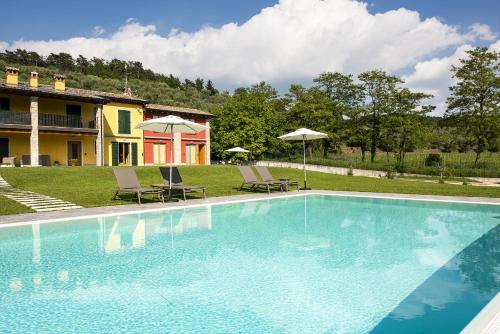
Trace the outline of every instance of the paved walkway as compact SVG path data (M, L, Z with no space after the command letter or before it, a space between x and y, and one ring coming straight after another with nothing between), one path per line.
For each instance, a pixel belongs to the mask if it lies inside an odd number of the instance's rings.
M11 186L0 176L0 195L4 196L32 209L37 212L55 211L82 208L82 207L70 202L58 199L48 196L29 191L18 189Z

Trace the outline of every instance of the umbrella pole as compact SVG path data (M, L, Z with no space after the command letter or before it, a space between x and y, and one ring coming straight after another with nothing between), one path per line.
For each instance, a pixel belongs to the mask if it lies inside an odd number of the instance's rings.
M310 188L307 188L307 181L306 164L306 151L305 140L305 136L303 136L303 164L304 182L304 187L300 189L303 190L310 190Z
M171 124L171 138L170 157L170 168L169 172L170 176L169 181L169 201L171 200L172 182L172 173L173 155L173 124Z

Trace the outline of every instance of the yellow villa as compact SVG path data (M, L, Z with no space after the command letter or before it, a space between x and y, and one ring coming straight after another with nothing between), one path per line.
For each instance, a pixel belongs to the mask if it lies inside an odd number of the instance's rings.
M150 143L151 138L145 136L142 130L136 129L137 124L143 121L147 112L147 118L163 116L165 112L189 118L208 125L208 119L213 115L196 109L152 105L146 100L127 94L119 94L66 87L64 75L54 75L53 85L38 85L38 73L31 71L29 82L25 83L18 82L19 72L17 68L7 67L5 81L0 82L0 157L16 157L16 165L28 166L70 165L74 166L91 165L103 166L108 165L141 165L152 164L145 160L145 146L148 150L146 156L149 160ZM210 155L203 153L210 144L210 131L204 131L200 138L192 139L187 135L174 138L175 164L210 164ZM163 151L154 156L170 157L170 145L162 144L167 138L157 138L156 147ZM187 159L185 150L195 146L203 152L202 158ZM153 164L166 164L168 159L156 159Z

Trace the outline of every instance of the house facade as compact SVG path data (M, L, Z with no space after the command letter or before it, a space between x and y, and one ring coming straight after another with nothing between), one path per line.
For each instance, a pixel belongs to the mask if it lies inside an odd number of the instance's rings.
M173 149L172 157L175 164L198 165L210 164L210 131L204 130L196 134L190 134L180 133L174 134ZM160 165L170 163L171 138L170 134L165 134L148 131L144 131L144 157L146 165ZM211 114L197 109L185 108L152 104L147 104L145 110L144 119L146 120L171 115L175 115L203 125L209 126L209 118Z
M25 83L18 82L19 70L12 67L7 67L5 80L0 82L0 162L3 157L16 157L16 165L27 166L69 165L73 166L90 165L104 166L133 165L168 165L171 150L169 136L136 129L138 123L151 118L173 114L208 125L211 114L200 110L150 104L145 100L126 94L119 94L66 87L64 75L55 75L53 85L38 85L38 73L31 71L29 82ZM210 164L210 134L207 130L195 135L176 134L174 138L173 152L175 164Z

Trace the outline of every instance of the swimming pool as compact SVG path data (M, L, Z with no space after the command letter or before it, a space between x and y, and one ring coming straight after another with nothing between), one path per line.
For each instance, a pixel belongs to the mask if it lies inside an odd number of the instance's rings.
M137 333L194 333L198 332L223 333L458 333L500 289L500 206L472 204L315 195L307 195L155 212L110 216L62 222L0 228L0 333L7 333L114 333L118 332Z

